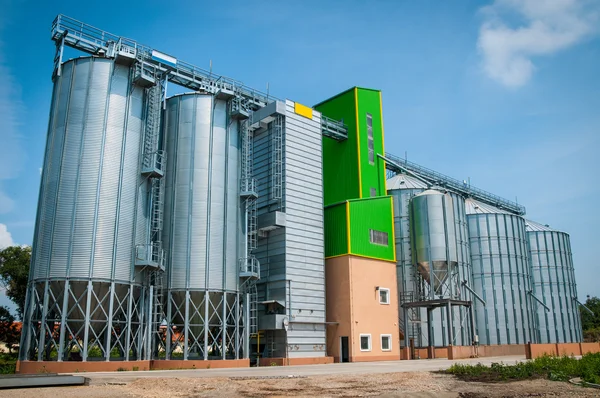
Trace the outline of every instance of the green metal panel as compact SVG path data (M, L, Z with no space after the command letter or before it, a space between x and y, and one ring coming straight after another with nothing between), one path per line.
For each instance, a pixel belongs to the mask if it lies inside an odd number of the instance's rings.
M360 152L360 161L362 193L362 198L367 198L371 196L371 187L376 190L376 196L381 196L386 195L385 178L385 164L383 160L377 157L378 154L384 155L384 139L381 100L381 92L377 90L357 88L358 106L358 117ZM367 118L367 114L372 115L372 121L374 152L374 163L369 162L368 147Z
M314 106L319 111L331 118L344 121L348 129L348 139L340 142L324 136L323 144L324 205L326 205L349 199L362 198L372 197L371 188L375 189L376 196L386 195L385 182L385 163L376 156L384 153L384 141L380 91L355 87ZM374 163L369 162L367 122L367 114L371 115L372 119L374 152Z
M351 254L391 261L395 261L395 252L393 226L393 207L391 197L367 198L349 201ZM371 229L377 231L385 232L388 236L388 242L387 246L371 243L370 234Z
M324 214L325 236L325 257L330 257L344 254L348 254L348 240L347 217L347 202L340 202L342 203L332 205L329 207L325 208Z
M327 137L323 137L323 168L324 202L325 206L351 198L359 197L358 151L356 137L356 101L354 88L352 88L313 107L327 116L337 120L343 120L348 129L348 139L340 142Z

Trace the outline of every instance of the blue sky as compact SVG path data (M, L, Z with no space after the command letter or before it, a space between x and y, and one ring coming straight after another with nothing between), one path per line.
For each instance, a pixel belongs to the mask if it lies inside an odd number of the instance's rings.
M263 91L269 83L271 95L312 105L354 85L382 89L387 150L459 179L471 178L471 184L526 205L529 218L570 233L580 298L600 294L597 278L597 234L600 223L599 201L600 145L600 2L592 0L396 1L204 2L180 1L173 5L160 1L45 2L4 0L0 17L0 231L0 244L31 244L32 239L52 85L51 78L54 49L49 33L51 22L60 12L115 34L131 38L206 69L212 59L213 72L233 77Z

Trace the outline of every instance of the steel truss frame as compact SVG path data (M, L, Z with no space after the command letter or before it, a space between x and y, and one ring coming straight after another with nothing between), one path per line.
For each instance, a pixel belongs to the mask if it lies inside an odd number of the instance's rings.
M31 283L28 288L28 303L24 317L22 344L19 360L58 361L98 361L141 360L143 355L144 289L140 284L133 283L129 284L105 281L55 279L46 281Z
M166 352L164 359L204 360L219 359L236 359L243 358L245 350L244 345L246 332L245 305L243 295L237 292L194 290L169 291L167 305L167 326L165 326L164 341Z

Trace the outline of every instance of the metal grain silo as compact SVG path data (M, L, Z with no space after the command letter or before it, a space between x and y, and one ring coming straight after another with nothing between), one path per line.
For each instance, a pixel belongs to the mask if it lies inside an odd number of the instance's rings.
M475 301L476 323L480 343L485 345L508 344L524 344L532 341L533 320L532 318L531 281L526 232L524 219L519 216L472 199L466 199L466 206L473 273L473 289L487 304Z
M398 174L387 181L388 194L392 195L394 203L394 219L396 243L397 265L397 275L399 295L400 322L404 320L404 311L401 304L427 299L423 297L422 278L419 278L418 269L414 264L413 251L411 247L411 200L428 189L428 184L419 178L402 174ZM470 294L459 284L463 280L471 281L470 259L464 202L463 196L450 192L447 193L450 217L454 221L445 225L449 226L455 261L457 265L459 285L454 292L454 297L463 300L470 300ZM427 317L425 309L410 309L408 316L409 320L408 333L410 338L414 339L415 346L426 346L428 341L428 332L425 326ZM455 307L452 312L455 326L453 333L454 338L453 345L471 344L471 336L468 329L467 312L462 308ZM445 312L440 309L435 309L432 314L433 318L434 344L440 346L449 345L446 328Z
M526 226L531 258L531 271L533 290L535 297L544 303L547 308L536 302L532 302L535 310L537 342L542 343L560 343L581 342L582 338L581 321L577 301L577 293L569 235L538 223L527 220Z
M133 260L135 246L146 242L146 231L137 228L136 216L142 226L147 224L147 213L136 214L137 202L146 203L140 170L141 144L143 137L143 89L132 84L129 67L104 58L86 57L67 61L62 66L62 73L55 78L34 240L21 359L56 360L131 359L140 358L142 342L140 318L143 297L140 276L136 274Z
M167 166L163 239L168 249L168 295L167 318L174 327L175 344L171 344L171 339L167 337L167 358L173 358L175 352L183 351L183 359L203 359L235 357L239 351L237 336L239 323L238 262L243 237L240 225L239 166L239 148L238 123L230 119L228 103L212 95L193 93L174 96L167 100L164 122L167 152L171 154Z

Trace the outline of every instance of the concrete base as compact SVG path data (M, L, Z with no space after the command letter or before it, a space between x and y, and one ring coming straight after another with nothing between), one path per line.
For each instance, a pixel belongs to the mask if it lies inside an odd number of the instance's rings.
M414 350L414 358L411 358L411 350L406 347L401 349L401 360L412 359L460 359L480 357L511 356L522 355L526 355L526 345L492 345L490 346L459 346L416 348Z
M16 373L23 374L58 373L100 372L131 371L164 370L185 369L212 369L249 367L249 359L240 359L238 360L210 360L206 361L200 360L162 360L140 361L99 361L77 362L68 361L64 362L52 361L18 361L16 367Z
M283 358L279 357L277 358L261 358L259 364L261 367L270 366L282 366L305 365L326 364L330 364L334 362L334 357L319 357L297 358Z
M556 356L578 356L589 353L595 353L600 352L600 343L567 343L545 344L528 344L527 346L526 355L527 359L534 359L545 355Z

